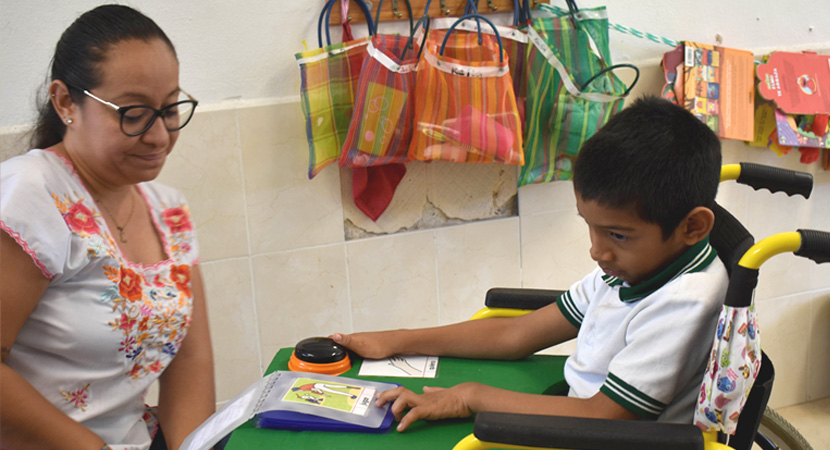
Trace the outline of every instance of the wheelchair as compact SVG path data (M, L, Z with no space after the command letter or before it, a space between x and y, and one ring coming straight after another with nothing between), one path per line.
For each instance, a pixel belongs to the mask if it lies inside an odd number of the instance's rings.
M774 379L774 366L762 351L761 368L739 417L736 433L729 437L714 431L704 432L694 424L680 424L487 412L478 413L475 420L474 432L459 442L453 450L516 449L556 448L578 450L612 449L617 450L671 449L676 450L750 450L755 442L763 450L778 449L781 443L792 449L812 449L805 439L780 416L767 406ZM733 295L741 296L751 301L756 284L759 266L776 254L788 252L811 259L818 263L830 261L830 232L805 230L775 234L757 243L743 225L725 209L715 205L715 223L709 242L718 252L730 276L727 298ZM722 166L721 181L734 180L758 190L764 188L774 192L782 191L790 195L801 195L808 199L812 189L812 175L805 173L748 163ZM493 288L486 295L485 308L474 315L473 319L492 317L514 317L542 307L555 301L565 291L541 289Z

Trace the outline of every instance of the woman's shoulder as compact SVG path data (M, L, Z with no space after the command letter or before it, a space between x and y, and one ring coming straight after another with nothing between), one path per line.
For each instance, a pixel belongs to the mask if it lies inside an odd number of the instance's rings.
M71 170L71 164L62 156L53 150L49 149L38 149L36 148L19 155L10 158L2 162L3 166L12 165L37 165L52 166L58 163L65 165Z
M49 150L34 149L24 154L13 157L0 163L0 175L4 183L49 182L57 182L63 180L69 180L75 177L73 167L66 159L54 152Z
M19 156L14 157L0 163L0 194L5 202L9 202L11 198L21 198L24 202L37 201L42 198L47 201L55 196L62 196L74 193L78 195L84 195L86 191L70 163L59 155L51 151L35 149Z

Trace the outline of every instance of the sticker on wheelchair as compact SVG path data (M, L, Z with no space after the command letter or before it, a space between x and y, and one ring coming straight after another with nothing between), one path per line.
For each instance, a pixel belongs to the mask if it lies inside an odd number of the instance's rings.
M435 356L397 355L389 358L374 360L364 360L357 375L364 376L406 377L419 378L436 378L439 358Z
M282 398L284 402L304 404L322 408L326 408L358 415L365 415L377 391L373 388L334 383L330 381L324 381L307 378L297 378Z

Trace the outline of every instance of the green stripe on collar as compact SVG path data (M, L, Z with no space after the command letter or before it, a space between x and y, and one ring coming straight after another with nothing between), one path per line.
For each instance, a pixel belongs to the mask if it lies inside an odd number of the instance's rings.
M622 302L633 302L646 297L680 275L702 271L717 257L717 252L709 243L709 236L691 247L677 259L651 278L634 286L626 286L620 278L605 275L601 278L611 287L621 286L619 296Z

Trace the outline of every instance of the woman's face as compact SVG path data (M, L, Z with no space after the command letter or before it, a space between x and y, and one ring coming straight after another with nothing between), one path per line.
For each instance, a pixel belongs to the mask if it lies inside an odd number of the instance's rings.
M64 141L66 148L76 167L87 180L98 186L116 186L152 180L158 176L178 137L179 131L168 132L161 118L157 118L149 130L138 136L128 136L121 131L119 113L114 109L91 98L85 98L79 109L79 114L68 128ZM159 39L153 39L149 41L135 40L121 41L108 49L105 59L99 66L102 83L89 91L97 97L121 107L140 105L160 109L178 100L180 91L178 83L179 65L173 52L166 43Z

